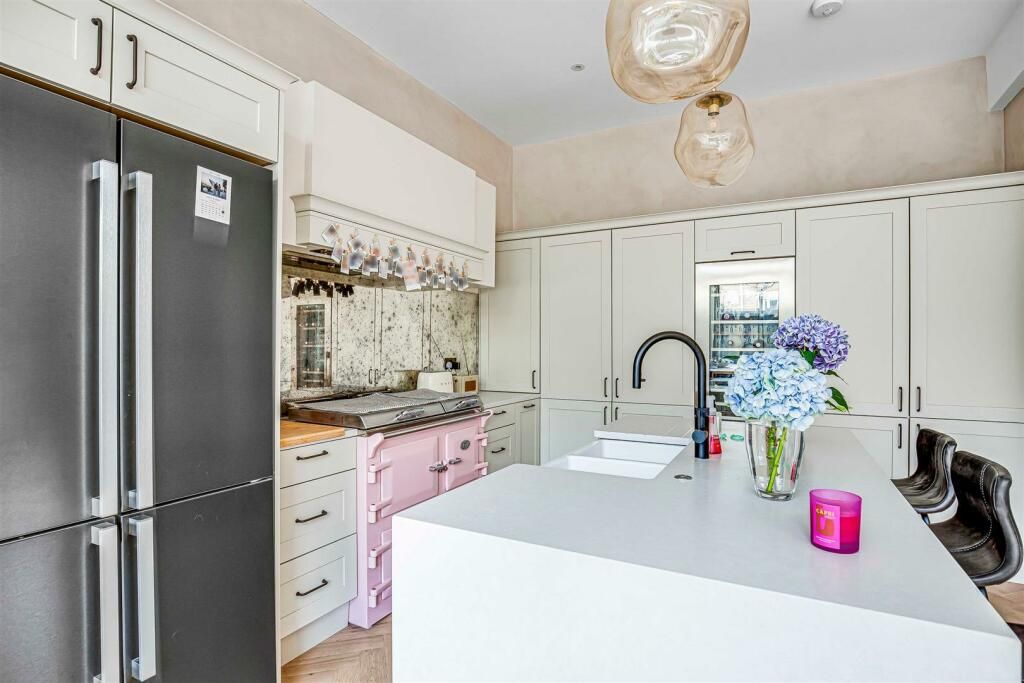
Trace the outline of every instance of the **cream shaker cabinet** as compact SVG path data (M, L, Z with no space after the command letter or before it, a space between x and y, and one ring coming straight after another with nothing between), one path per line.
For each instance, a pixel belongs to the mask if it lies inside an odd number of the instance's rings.
M540 465L540 420L539 399L516 404L516 434L517 462L522 464L535 465Z
M697 262L769 258L792 256L795 248L794 231L795 220L794 211L789 210L698 220L695 224L695 254Z
M111 40L113 8L96 0L4 0L0 4L0 62L36 77L104 101L110 98Z
M688 405L675 405L653 404L627 403L613 402L612 413L612 420L618 420L634 416L653 416L669 418L684 423L691 429L693 424L693 407Z
M1024 247L1024 186L1016 186L911 198L911 417L1024 422L1024 268L1020 268Z
M480 361L481 387L486 390L536 393L541 387L540 367L541 323L541 242L538 238L499 243L496 247L495 260L495 288L480 292Z
M214 57L122 12L115 10L113 21L112 79L110 99L115 106L180 128L212 141L242 150L268 160L277 160L279 108L279 90Z
M587 445L595 440L594 431L607 424L611 419L611 406L609 402L595 401L559 400L545 398L541 403L541 436L540 463L544 464L556 458Z
M694 284L693 221L620 229L612 231L612 335L613 371L612 396L615 402L681 405L694 405L694 359L690 350L677 342L661 343L653 348L644 359L644 382L640 389L632 389L632 365L636 352L644 340L655 333L668 330L694 335Z
M903 478L909 476L910 454L913 450L913 439L910 433L909 420L900 418L865 417L852 415L830 415L817 416L812 427L805 432L806 447L805 457L829 457L826 445L818 443L819 437L827 431L844 430L850 433L879 465L890 478Z
M848 331L852 348L849 358L840 371L845 382L832 379L831 383L841 390L851 406L851 413L859 415L908 416L908 388L910 368L909 284L909 202L906 198L887 201L871 202L797 210L796 304L797 314L816 313L839 323Z
M541 279L541 361L542 395L546 398L586 400L610 400L612 388L611 354L612 322L611 299L611 236L609 231L593 232L542 238Z

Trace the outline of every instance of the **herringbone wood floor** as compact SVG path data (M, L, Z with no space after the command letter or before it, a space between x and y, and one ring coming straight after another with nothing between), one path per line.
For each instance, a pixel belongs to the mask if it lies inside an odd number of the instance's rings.
M351 625L284 666L282 672L282 683L391 683L391 619L389 615L367 630Z
M343 630L286 665L282 671L282 683L391 683L391 620L390 615L367 631L354 626ZM1024 624L1024 584L1008 583L989 588L989 598L992 605L1008 623Z

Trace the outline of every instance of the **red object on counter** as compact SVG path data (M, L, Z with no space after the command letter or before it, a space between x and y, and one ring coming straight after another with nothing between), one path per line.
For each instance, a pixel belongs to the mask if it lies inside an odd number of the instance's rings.
M709 445L709 455L713 458L721 457L722 449L720 431L720 424L718 415L714 407L710 407L708 419Z

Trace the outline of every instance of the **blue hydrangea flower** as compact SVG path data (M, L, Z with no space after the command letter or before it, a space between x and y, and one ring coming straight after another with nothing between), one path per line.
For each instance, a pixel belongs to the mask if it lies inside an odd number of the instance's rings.
M806 430L813 422L814 417L825 412L831 393L825 376L811 366L798 350L771 349L766 351L741 356L727 387L725 398L732 411L737 415L748 419L761 420L801 431Z
M839 325L827 320L816 314L807 314L790 318L781 323L773 337L773 343L778 348L783 349L812 351L815 355L814 367L820 371L837 370L847 358L850 348L847 332Z

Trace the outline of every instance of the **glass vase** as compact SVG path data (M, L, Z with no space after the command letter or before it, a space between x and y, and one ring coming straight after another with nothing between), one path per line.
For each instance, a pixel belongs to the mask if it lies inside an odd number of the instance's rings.
M772 423L753 421L746 421L746 445L755 491L759 497L771 500L784 501L791 499L796 490L804 445L803 432Z

